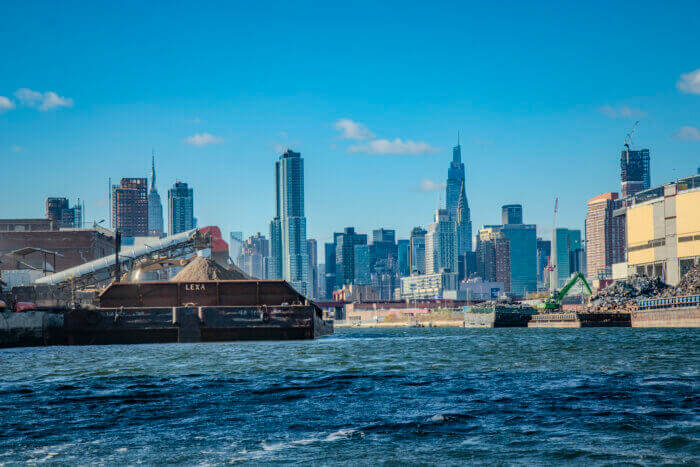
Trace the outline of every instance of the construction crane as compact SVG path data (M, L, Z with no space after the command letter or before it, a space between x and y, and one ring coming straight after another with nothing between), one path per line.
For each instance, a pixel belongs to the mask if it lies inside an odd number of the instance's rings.
M549 312L561 310L561 302L578 280L582 282L589 294L593 293L583 274L579 272L575 274L565 286L558 293L554 293L548 298L537 305L537 308L542 311L547 311Z
M558 202L558 197L556 197L555 200L553 220L552 239L550 243L550 255L549 259L548 264L545 268L549 277L550 283L550 291L554 291L557 285L556 276L554 272L556 268L556 261L553 260L556 256L556 226L557 222Z
M631 148L632 144L632 137L639 123L639 121L635 121L635 122L631 130L626 136L624 145L628 152Z

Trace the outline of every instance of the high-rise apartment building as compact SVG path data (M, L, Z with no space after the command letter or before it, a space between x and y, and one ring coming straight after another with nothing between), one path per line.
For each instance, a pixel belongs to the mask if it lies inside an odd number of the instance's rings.
M631 150L627 144L622 151L620 165L621 169L621 188L622 198L626 198L632 196L636 193L650 188L650 154L649 149Z
M477 275L486 281L503 283L505 293L511 292L511 250L510 241L500 229L492 227L487 227L480 230L477 238L476 253Z
M169 235L172 235L190 230L195 228L195 222L193 214L193 189L188 187L188 183L176 181L172 188L168 190L168 206L169 228Z
M269 254L269 240L259 232L255 235L250 237L240 244L238 256L233 257L236 265L251 277L264 280L267 276L267 262Z
M112 226L125 237L148 236L148 213L147 178L122 178L119 185L112 185Z
M434 222L430 224L425 239L425 250L426 274L434 274L443 272L456 273L458 269L458 250L456 230L456 224L451 220L450 215L447 209L438 209L435 213Z
M415 275L426 274L426 261L425 238L427 231L419 227L414 227L411 232L409 241L410 243L410 274Z
M161 237L164 233L163 218L163 209L161 199L156 187L155 156L153 152L152 157L151 184L148 194L148 227L149 235L157 237Z
M586 239L586 260L587 274L590 279L607 278L613 277L611 270L613 263L625 262L625 225L615 221L614 211L622 206L622 202L619 198L618 193L608 192L597 196L588 201L588 208L585 221Z
M446 186L446 207L450 220L455 223L455 231L457 246L457 256L464 256L468 252L472 252L472 227L470 210L466 193L466 183L465 166L461 158L461 146L458 139L458 143L453 149L453 157L448 170L448 174ZM453 272L457 272L456 268Z
M502 206L502 225L513 224L523 224L523 216L522 205L518 204L511 204Z
M271 248L270 269L277 277L285 280L303 295L309 294L309 283L308 260L306 232L306 220L304 212L304 161L301 154L288 149L279 158L275 165L276 199L276 214L270 226Z

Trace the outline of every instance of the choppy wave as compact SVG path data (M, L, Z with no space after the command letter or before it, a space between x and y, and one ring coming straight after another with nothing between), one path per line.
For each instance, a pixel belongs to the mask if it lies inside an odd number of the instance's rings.
M190 464L289 462L304 463L388 463L399 462L439 464L486 463L643 463L700 463L699 333L694 330L650 330L642 333L627 329L539 330L388 329L370 332L349 329L329 339L303 342L280 342L45 348L0 350L0 465L26 462L123 464L136 462Z

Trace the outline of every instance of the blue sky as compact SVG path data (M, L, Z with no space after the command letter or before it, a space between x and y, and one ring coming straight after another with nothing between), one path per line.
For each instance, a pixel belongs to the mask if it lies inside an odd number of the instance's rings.
M3 193L0 217L42 217L47 195L85 199L88 220L107 217L107 177L147 176L152 148L157 152L158 186L162 197L177 178L195 188L195 214L202 225L219 225L224 231L265 232L274 208L273 166L282 146L301 151L306 163L306 202L308 235L323 241L347 225L365 232L380 226L394 228L405 238L412 227L429 223L439 198L435 188L444 182L457 131L461 131L468 182L467 191L475 227L499 222L502 203L522 202L526 222L540 224L545 235L551 227L554 197L560 197L559 225L582 229L588 199L604 191L619 191L619 150L635 120L640 120L633 145L651 148L653 185L695 172L700 162L700 2L463 2L430 4L423 2L325 2L169 2L113 2L3 2L0 67L0 166Z

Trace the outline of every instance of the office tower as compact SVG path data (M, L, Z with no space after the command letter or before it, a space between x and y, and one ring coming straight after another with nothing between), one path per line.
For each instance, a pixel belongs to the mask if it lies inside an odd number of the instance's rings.
M557 228L555 232L554 250L551 255L554 268L552 272L556 277L556 281L550 283L550 290L559 289L567 282L569 278L574 272L578 272L577 264L580 264L578 254L582 251L581 238L581 231L562 228Z
M511 293L511 246L510 241L506 236L504 232L497 227L486 227L480 230L477 238L476 253L476 263L477 275L485 281L503 283L505 293Z
M458 143L453 149L453 158L448 171L448 176L446 186L446 207L451 221L456 224L455 229L458 248L457 255L464 255L468 252L472 251L472 228L470 210L466 193L466 185L465 166L462 162L461 157L461 146L458 139Z
M410 273L419 275L426 273L426 261L425 238L427 231L419 227L414 227L411 232L409 241L410 243Z
M587 276L592 279L603 279L612 277L611 268L614 263L623 262L625 257L625 235L624 223L616 222L614 211L622 207L622 203L617 193L609 192L597 196L588 201L588 209L585 222L586 232L586 256Z
M325 272L325 299L330 300L333 298L333 292L336 288L336 242L331 243L325 243L324 248Z
M354 249L355 245L367 245L367 234L357 234L353 227L346 227L343 232L335 235L336 255L336 287L338 288L344 285L354 283L354 274L355 270L354 257Z
M537 254L536 225L532 224L509 224L505 225L487 225L485 228L503 232L505 238L509 240L510 252L510 292L516 296L524 296L530 292L535 292L537 289Z
M457 240L455 224L451 219L447 209L438 209L435 214L434 222L430 224L425 239L425 265L427 274L432 274L444 272L456 273L458 268Z
M622 198L626 198L632 196L638 192L647 189L651 187L650 178L650 154L649 149L633 150L626 144L621 153L621 160L620 164L621 170L621 190Z
M54 221L59 228L83 228L83 206L79 199L75 205L71 208L69 206L69 202L67 198L59 197L49 197L46 201L46 218L52 221Z
M279 158L275 163L276 207L275 217L271 223L271 255L270 262L276 276L285 280L304 296L310 293L306 231L306 219L304 213L304 161L300 154L288 149Z
M373 230L372 239L372 243L370 251L370 268L373 269L378 261L387 260L391 257L395 262L397 258L397 247L395 239L395 230L381 228L379 229Z
M172 188L168 190L168 205L169 227L169 235L172 235L196 228L193 214L193 189L188 187L187 183L176 181Z
M397 245L397 253L398 269L398 273L400 277L404 277L410 275L410 240L398 240Z
M537 281L543 285L549 281L548 272L546 268L549 264L551 253L551 241L540 238L537 238Z
M353 285L371 285L370 256L370 245L354 245L354 278Z
M518 204L511 204L502 206L502 225L513 224L522 224L523 220L522 205Z
M122 178L119 185L112 185L112 226L125 237L148 236L148 213L147 178Z
M237 266L241 267L238 263L238 258L241 253L243 244L243 231L230 231L229 252L230 257Z
M309 292L310 298L315 299L319 298L318 283L318 264L317 241L314 239L307 239L308 270L309 280Z
M163 236L164 232L163 219L163 210L160 196L157 190L156 185L155 156L153 151L152 156L151 185L148 194L148 227L149 235L159 237Z

